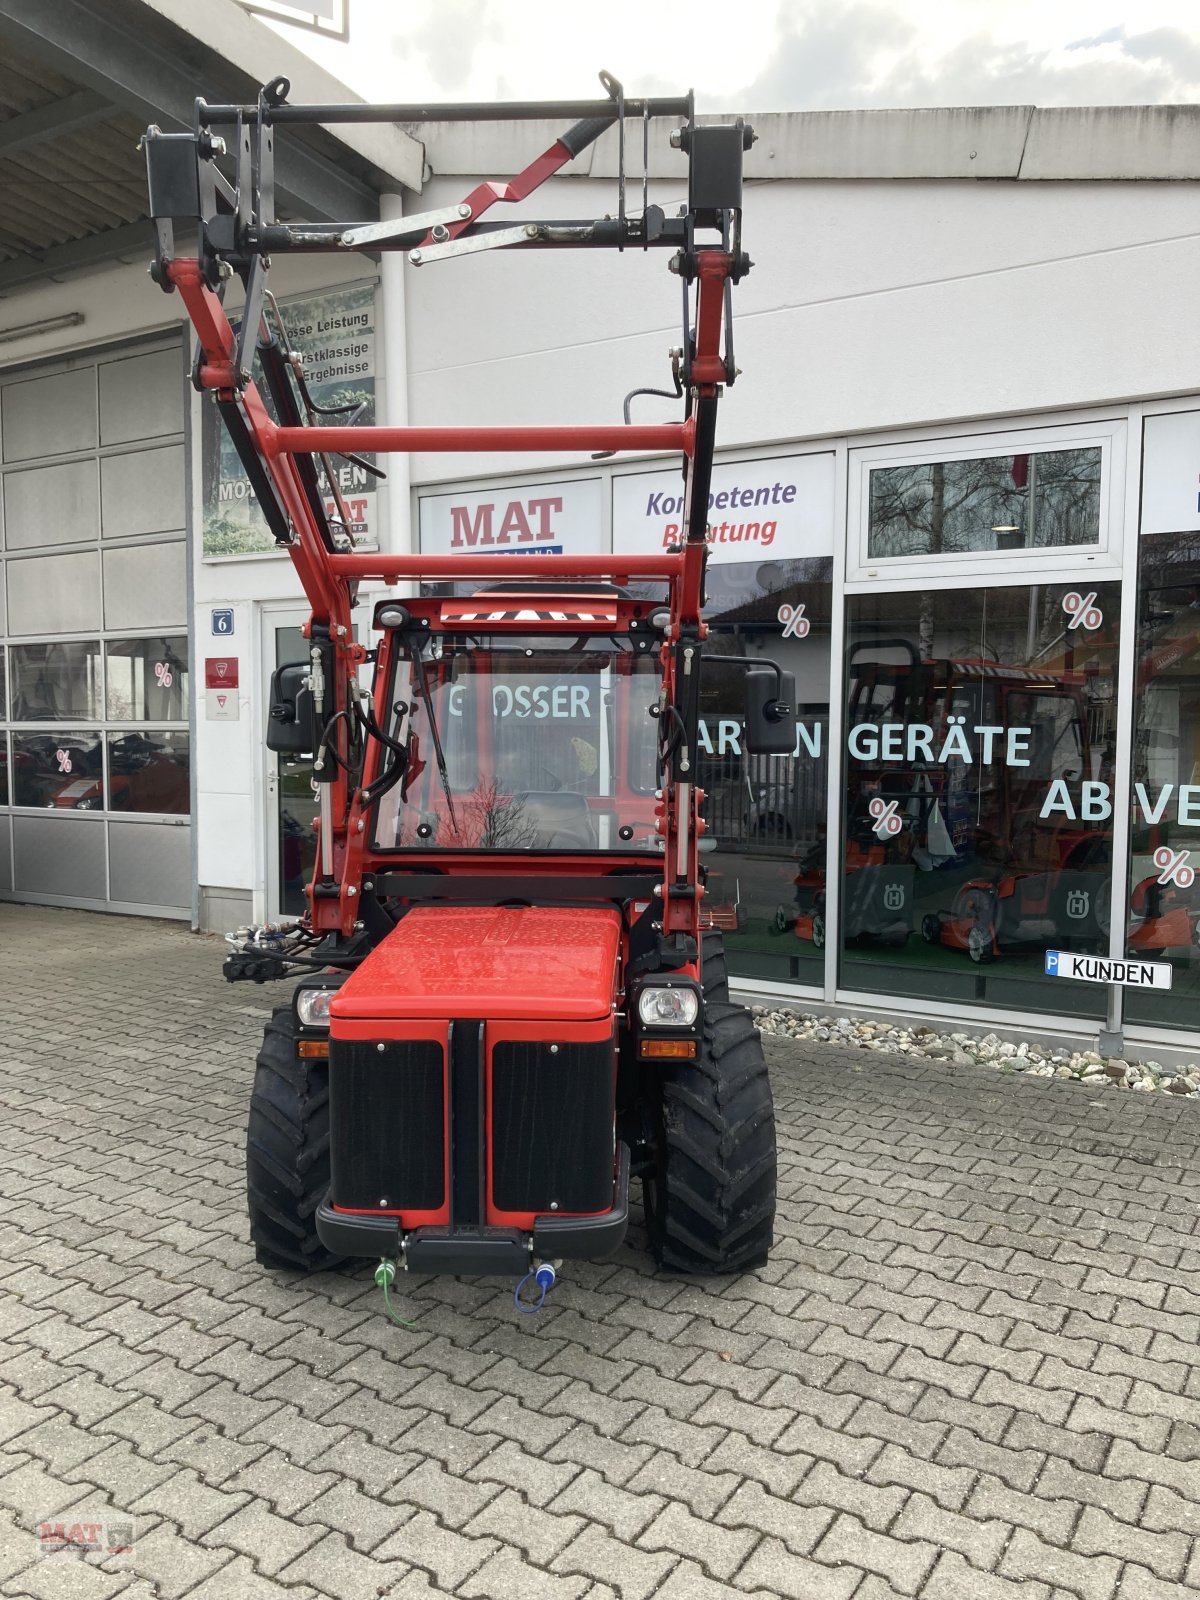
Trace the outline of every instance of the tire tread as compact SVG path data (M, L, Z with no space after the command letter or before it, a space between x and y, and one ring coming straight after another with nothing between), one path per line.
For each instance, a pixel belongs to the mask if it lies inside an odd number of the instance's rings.
M652 1245L661 1268L686 1273L735 1273L763 1264L772 1242L776 1180L775 1124L769 1079L760 1035L744 1007L706 1000L701 1052L697 1062L671 1064L661 1081L660 1157L655 1172L644 1180Z
M322 1245L315 1228L315 1214L330 1185L330 1154L328 1062L303 1060L296 1053L296 1028L291 1005L276 1007L265 1029L262 1047L258 1053L248 1119L246 1149L247 1195L251 1237L259 1264L296 1273L311 1273L337 1264L337 1258Z

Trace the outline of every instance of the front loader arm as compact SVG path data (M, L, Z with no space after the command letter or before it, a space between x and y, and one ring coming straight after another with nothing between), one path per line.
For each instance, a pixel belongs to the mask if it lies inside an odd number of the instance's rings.
M662 782L658 827L664 842L662 931L685 964L694 965L700 920L699 815L695 775L708 507L719 395L735 378L730 327L730 288L751 266L741 251L741 164L753 135L742 124L696 127L688 99L626 102L618 84L606 79L610 101L552 108L581 115L558 141L507 184L480 184L456 208L386 223L282 224L274 219L271 126L293 122L422 121L472 108L287 106L285 81L264 89L256 107L211 107L199 100L192 134L146 133L145 144L158 252L151 273L165 290L180 292L198 337L192 380L217 406L274 538L291 558L312 610L307 626L317 715L320 852L304 920L310 932L353 936L372 859L367 839L371 801L349 759L358 670L367 653L353 637L352 614L359 582L482 577L574 581L589 575L655 579L669 584L670 618L663 645ZM408 248L412 264L493 247L675 248L671 265L683 284L684 336L680 366L687 406L681 423L586 427L377 427L316 424L296 359L267 321L269 251ZM327 456L359 451L534 451L681 451L686 482L683 543L654 557L507 556L430 558L355 552ZM524 198L616 122L622 132L618 214L589 222L489 225L478 220L495 203ZM671 141L690 157L689 204L670 220L645 199L640 217L625 211L624 120L630 115L686 117ZM215 166L224 145L211 128L237 127L236 175L232 187ZM240 328L233 328L218 292L234 273L246 290ZM197 223L196 255L175 255L174 224L189 217ZM547 107L473 108L481 118L540 116ZM250 373L256 350L268 393L265 398ZM332 522L320 487L324 476L337 514ZM697 230L716 231L718 244L697 245Z

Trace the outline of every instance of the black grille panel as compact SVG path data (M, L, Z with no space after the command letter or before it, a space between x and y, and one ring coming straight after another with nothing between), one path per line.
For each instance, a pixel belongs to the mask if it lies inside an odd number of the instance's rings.
M563 1212L595 1212L611 1206L613 1189L614 1048L611 1039L597 1043L561 1044L553 1055L549 1043L505 1041L497 1044L492 1053L492 1192L494 1204L503 1211L549 1212L552 1201Z
M349 1042L332 1040L330 1052L331 1200L337 1207L378 1211L386 1199L387 1209L437 1210L443 1202L445 1187L445 1122L444 1049L437 1040L383 1041Z

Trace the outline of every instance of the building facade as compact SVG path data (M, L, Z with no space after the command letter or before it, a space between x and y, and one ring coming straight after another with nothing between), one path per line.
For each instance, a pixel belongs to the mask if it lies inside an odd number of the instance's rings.
M744 988L818 1004L1155 1044L1200 1043L1200 340L1187 310L1200 256L1194 221L1200 126L1188 113L996 111L765 116L750 159L745 238L756 267L734 294L738 381L724 399L709 534L713 661L703 688L710 904ZM79 306L103 338L34 332L0 374L0 450L4 479L0 894L185 917L212 929L299 910L314 835L308 774L262 748L269 672L297 650L305 606L288 560L270 551L236 463L185 377L189 358L175 305L148 286L140 263L27 286L1 303L0 323L42 323ZM285 319L323 397L383 422L596 421L618 417L628 390L662 386L679 325L678 286L659 255L510 254L414 269L397 258L293 261L273 272ZM385 462L387 482L347 466L344 487L359 537L390 549L651 550L676 536L682 483L672 459L418 457ZM558 131L497 126L483 151L475 129L426 129L425 181L384 204L433 207L522 165ZM720 669L719 655L771 655L797 674L796 741L789 757L749 758L742 749L736 669ZM598 145L589 170L540 190L529 215L585 217L611 208L614 146ZM666 142L651 151L650 199L677 204L679 180ZM672 417L667 401L634 399L637 419Z

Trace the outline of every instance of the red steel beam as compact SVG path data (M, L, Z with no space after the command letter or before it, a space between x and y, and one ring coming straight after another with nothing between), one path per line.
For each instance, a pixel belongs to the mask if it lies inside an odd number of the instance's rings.
M507 182L485 181L472 190L464 200L469 209L468 217L448 225L447 234L452 240L475 222L497 202L516 202L526 198L544 182L574 158L574 153L560 140L531 162L523 171ZM427 247L434 242L431 231L422 242Z
M690 422L648 425L526 426L309 426L272 428L263 444L274 454L300 454L314 452L427 452L620 451L624 450L665 451L681 450L690 457L694 447L694 424Z

